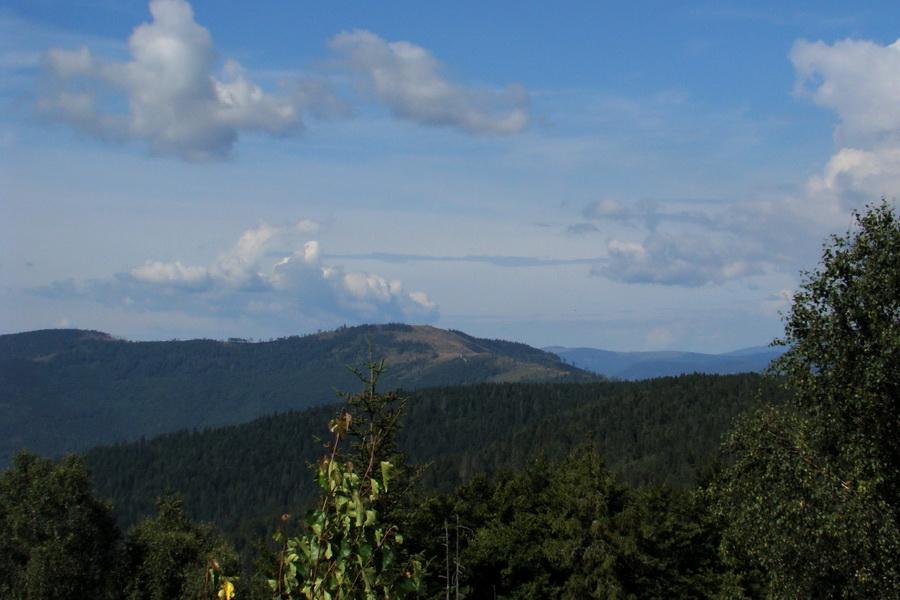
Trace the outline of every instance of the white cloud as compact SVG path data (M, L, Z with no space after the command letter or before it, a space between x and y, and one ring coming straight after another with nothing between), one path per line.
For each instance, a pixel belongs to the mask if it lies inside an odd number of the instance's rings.
M191 6L185 0L152 0L149 5L153 20L136 27L129 40L130 61L102 61L86 47L74 50L56 48L46 51L43 61L44 80L35 109L45 119L67 123L98 138L111 141L144 140L154 154L172 154L199 161L227 156L242 131L260 131L280 135L297 135L303 129L303 111L334 102L322 82L299 82L277 95L265 92L248 77L243 67L231 59L216 73L217 54L209 31L196 23Z
M129 61L103 60L85 46L78 49L50 48L42 57L42 80L34 107L39 118L64 123L92 136L110 142L144 141L154 155L176 155L191 161L205 161L229 156L241 133L255 131L280 136L301 134L306 114L328 115L349 113L349 105L337 98L331 81L323 77L283 82L277 94L265 90L252 80L244 67L230 58L220 62L210 31L195 22L192 7L186 0L150 0L151 21L137 26L128 40ZM521 85L511 84L503 91L477 90L450 82L441 73L441 65L428 50L408 42L387 42L371 32L356 30L335 35L328 44L339 58L334 62L349 73L369 97L387 105L397 117L428 125L449 125L474 134L510 134L524 131L529 124L528 93Z
M194 266L184 266L180 262L166 263L155 261L149 261L142 266L131 269L129 273L135 280L164 285L172 285L189 289L206 287L209 282L209 275L206 268Z
M842 149L832 156L822 173L812 177L807 183L806 192L809 197L819 199L823 209L828 209L827 202L831 202L830 212L857 208L866 203L870 203L880 197L895 198L900 190L900 143L898 146L867 150L847 148Z
M836 132L836 141L841 147L865 148L900 145L900 110L897 105L900 98L900 40L886 47L873 42L849 39L829 45L823 42L797 41L789 55L797 72L797 89L800 94L808 95L817 104L835 111L842 120Z
M900 41L885 46L869 41L845 40L829 45L823 42L798 41L790 54L798 76L797 88L800 94L808 96L817 104L835 111L841 122L834 133L839 148L821 174L809 179L806 192L811 199L818 199L820 207L831 202L833 211L840 210L843 214L848 210L876 200L879 196L895 197L900 189Z
M311 221L302 221L294 226L273 226L263 223L245 232L231 249L222 253L209 265L186 265L180 262L152 261L116 274L114 278L80 283L72 281L57 282L38 292L45 296L90 298L104 304L136 311L164 313L178 312L201 316L213 316L235 320L248 318L261 322L277 321L281 330L301 331L350 323L377 322L432 322L439 316L437 307L424 292L405 293L401 283L374 274L345 270L339 266L323 265L319 241L304 238L319 228Z
M475 134L510 134L522 132L529 124L528 93L521 85L510 84L504 92L480 91L449 82L441 73L441 64L428 50L406 41L388 42L370 31L355 30L336 35L328 42L331 49L340 57L341 63L359 76L362 89L392 109L397 117L431 125L450 125Z

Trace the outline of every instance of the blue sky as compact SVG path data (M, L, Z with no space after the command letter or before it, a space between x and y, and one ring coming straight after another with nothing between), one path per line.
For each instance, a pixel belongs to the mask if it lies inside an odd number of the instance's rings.
M0 0L0 307L0 333L64 326L97 329L131 339L272 338L367 322L423 323L542 346L585 346L615 350L673 349L718 352L767 343L778 336L801 270L814 268L827 235L847 232L853 210L896 195L900 182L900 12L893 2L714 3L694 2L340 2L212 0Z

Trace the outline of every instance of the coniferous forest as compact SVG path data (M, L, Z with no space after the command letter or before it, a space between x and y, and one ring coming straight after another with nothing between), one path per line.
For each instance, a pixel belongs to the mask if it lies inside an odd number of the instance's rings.
M21 451L0 477L0 598L485 598L900 598L900 323L900 222L884 201L859 214L849 234L828 239L820 265L806 275L785 321L784 352L767 375L687 376L633 382L488 383L395 391L384 376L392 366L374 358L359 367L355 389L344 389L340 404L269 415L239 426L173 433L152 439L97 448L58 461Z

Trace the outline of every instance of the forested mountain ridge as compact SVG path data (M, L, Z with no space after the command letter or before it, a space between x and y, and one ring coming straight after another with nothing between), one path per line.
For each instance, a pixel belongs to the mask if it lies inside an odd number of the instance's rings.
M424 473L423 484L429 490L449 491L476 474L523 469L540 454L550 460L559 459L586 442L608 457L610 466L631 483L665 483L688 488L713 458L721 438L736 417L761 400L781 402L784 392L777 380L752 374L724 376L693 375L636 382L606 381L583 383L492 383L419 389L409 392L405 423L397 440L409 464L432 464ZM266 416L249 423L201 432L181 431L146 441L93 448L84 455L93 472L98 495L111 500L122 525L130 525L153 512L155 498L170 489L182 495L193 519L213 521L236 536L234 541L246 543L272 526L273 518L308 504L316 490L308 468L324 451L314 437L327 438L327 424L338 409L334 406L318 406L306 410Z
M14 453L23 447L52 457L110 442L132 440L184 429L219 427L244 422L267 414L296 410L336 401L335 389L351 389L359 382L344 365L360 366L373 356L386 359L390 369L383 378L384 386L409 388L505 381L591 381L598 377L564 363L553 354L518 343L475 338L460 332L429 327L394 324L353 327L256 343L241 339L138 342L117 339L103 332L79 330L46 330L0 336L0 468L9 465Z

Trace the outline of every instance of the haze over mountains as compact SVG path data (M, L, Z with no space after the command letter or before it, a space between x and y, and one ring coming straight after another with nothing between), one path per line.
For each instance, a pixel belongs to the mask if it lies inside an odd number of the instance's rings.
M557 355L571 365L616 379L637 380L694 373L715 374L732 374L763 371L773 360L784 352L783 347L753 347L722 354L710 354L674 351L616 352L590 348L569 348L554 346L543 349Z

